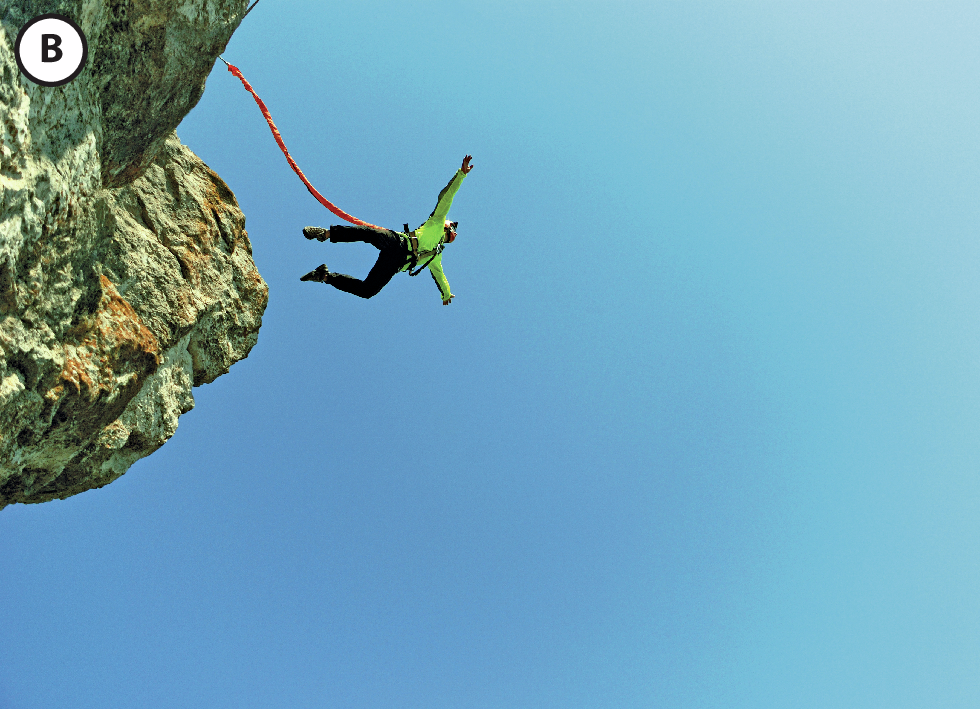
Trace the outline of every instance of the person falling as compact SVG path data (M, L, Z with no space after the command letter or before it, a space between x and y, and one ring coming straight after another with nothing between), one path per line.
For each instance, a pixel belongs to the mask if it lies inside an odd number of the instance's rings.
M447 218L454 196L466 175L473 169L472 156L466 155L460 168L439 195L437 205L424 224L417 229L403 233L364 226L334 225L326 229L319 227L305 227L302 232L306 238L335 243L364 242L375 246L380 252L377 261L364 281L345 274L329 272L325 263L301 277L300 281L313 281L328 284L340 290L365 298L370 298L377 294L398 272L408 270L410 275L416 275L427 267L441 293L443 305L449 305L454 297L442 268L442 252L446 244L455 241L458 222L450 222Z

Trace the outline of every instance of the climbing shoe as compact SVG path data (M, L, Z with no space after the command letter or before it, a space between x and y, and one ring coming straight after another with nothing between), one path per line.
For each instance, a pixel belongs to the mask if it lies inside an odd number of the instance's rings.
M324 228L308 226L303 229L303 233L306 238L311 240L315 239L321 242L326 241L329 237L329 229L324 229Z
M326 283L330 273L325 264L322 264L312 271L304 275L299 279L302 281L313 281Z

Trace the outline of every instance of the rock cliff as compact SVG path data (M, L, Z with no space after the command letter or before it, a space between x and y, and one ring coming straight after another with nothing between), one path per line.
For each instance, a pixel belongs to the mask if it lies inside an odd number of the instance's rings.
M244 217L227 185L176 138L175 127L200 99L206 78L247 8L245 0L0 0L0 506L63 498L107 484L162 445L176 430L178 416L193 407L191 387L212 381L249 353L257 338L268 291L253 262ZM56 89L34 85L20 74L13 51L19 29L32 18L52 11L72 18L88 39L88 65L74 81Z

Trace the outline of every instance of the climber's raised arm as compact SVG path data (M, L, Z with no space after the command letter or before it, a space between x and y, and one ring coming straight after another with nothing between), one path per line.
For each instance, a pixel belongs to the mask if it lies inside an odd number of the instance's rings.
M464 159L461 167L456 173L447 185L439 194L437 205L427 220L426 224L439 225L440 229L445 220L451 206L453 199L463 180L473 167L470 163L472 156L468 155Z

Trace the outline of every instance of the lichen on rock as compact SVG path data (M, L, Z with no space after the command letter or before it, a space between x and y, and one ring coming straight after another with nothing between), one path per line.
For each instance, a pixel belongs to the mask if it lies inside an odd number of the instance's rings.
M178 139L174 129L201 97L207 76L245 11L245 0L0 0L0 506L64 498L111 482L174 435L178 416L193 407L191 387L213 381L254 347L269 292L253 262L244 217L229 187ZM89 46L89 63L75 80L59 88L36 86L20 74L12 49L20 27L33 17L51 11L73 18L85 32Z

